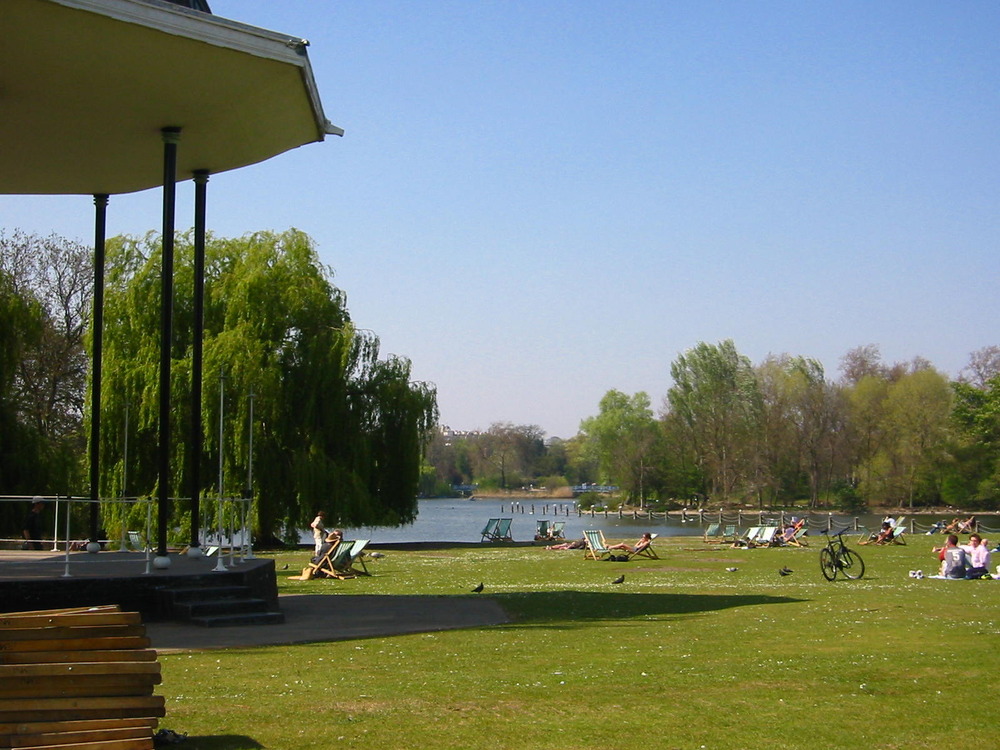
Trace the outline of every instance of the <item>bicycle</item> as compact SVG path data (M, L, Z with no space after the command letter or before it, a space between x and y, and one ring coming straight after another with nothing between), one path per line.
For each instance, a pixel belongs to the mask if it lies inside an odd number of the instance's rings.
M822 532L828 536L827 546L820 551L820 564L823 575L829 581L834 581L838 573L843 574L846 578L856 580L863 577L865 570L864 561L858 553L849 549L842 538L843 533L849 529L845 528L835 534L826 531Z

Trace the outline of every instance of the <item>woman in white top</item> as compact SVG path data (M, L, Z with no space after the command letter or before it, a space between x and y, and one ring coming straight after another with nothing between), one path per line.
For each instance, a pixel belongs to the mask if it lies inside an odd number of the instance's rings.
M319 556L326 532L323 522L325 517L324 511L319 511L310 525L313 531L315 550L314 554Z

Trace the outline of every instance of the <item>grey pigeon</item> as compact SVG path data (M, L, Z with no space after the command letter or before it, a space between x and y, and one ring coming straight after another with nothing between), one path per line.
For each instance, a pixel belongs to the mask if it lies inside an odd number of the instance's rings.
M472 589L473 594L474 593L478 593L482 592L484 588L484 584L482 582L477 586Z
M778 571L780 576L786 576L791 575L792 571L785 568L783 568Z
M726 570L728 572L735 572L739 569L735 567L727 567Z
M374 551L369 554L369 558L370 557L374 559L380 559L384 557L384 553L378 552L379 551Z
M625 579L625 575L623 574L611 582L613 583L611 584L619 584L623 583Z
M281 569L283 570L287 570L289 566L287 563L283 565Z

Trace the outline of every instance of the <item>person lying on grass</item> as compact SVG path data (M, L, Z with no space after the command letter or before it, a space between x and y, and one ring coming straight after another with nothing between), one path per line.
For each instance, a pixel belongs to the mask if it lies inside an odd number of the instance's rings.
M546 550L565 550L582 549L586 547L586 543L585 539L581 539L548 546L545 547Z

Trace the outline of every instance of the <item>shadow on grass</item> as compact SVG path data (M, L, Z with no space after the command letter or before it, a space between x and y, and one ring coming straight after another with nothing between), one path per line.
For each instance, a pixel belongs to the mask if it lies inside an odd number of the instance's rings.
M263 750L264 746L252 738L242 735L219 735L217 736L189 736L186 741L178 746L191 750Z
M590 622L608 620L617 620L645 616L690 615L739 607L797 603L804 600L790 597L749 594L718 595L712 594L640 593L616 593L577 591L556 591L552 592L532 592L494 595L493 597L515 620L514 625L549 624L558 622L565 626L570 621Z

